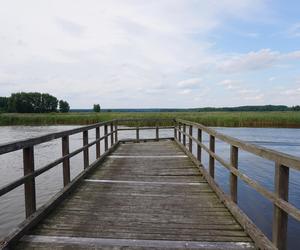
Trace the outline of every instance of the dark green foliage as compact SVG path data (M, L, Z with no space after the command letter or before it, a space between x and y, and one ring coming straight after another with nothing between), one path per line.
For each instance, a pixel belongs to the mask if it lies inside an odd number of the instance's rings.
M13 93L9 99L8 102L8 112L25 113L37 113L56 112L57 110L57 106L58 102L57 98L49 94L44 93L32 92L27 93L23 92L19 92L21 93Z
M7 97L0 97L0 112L7 112L8 108L8 102L9 98Z
M101 108L100 110L100 105L98 104L94 104L93 107L93 111L96 112L100 112Z
M298 105L294 106L293 107L292 105L291 110L296 111L300 111L300 106Z
M69 112L70 108L69 104L68 103L68 102L61 100L59 102L59 111L63 113L65 113Z

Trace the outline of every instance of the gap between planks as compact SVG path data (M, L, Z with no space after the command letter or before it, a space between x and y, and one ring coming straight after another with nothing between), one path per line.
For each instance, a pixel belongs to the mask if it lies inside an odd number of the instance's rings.
M219 242L181 241L159 240L148 240L126 239L97 238L78 237L58 236L29 235L26 235L19 241L28 243L57 244L69 246L82 246L86 247L91 246L95 247L112 246L142 247L154 247L161 248L180 249L184 248L195 249L250 249L255 249L253 243L245 242Z

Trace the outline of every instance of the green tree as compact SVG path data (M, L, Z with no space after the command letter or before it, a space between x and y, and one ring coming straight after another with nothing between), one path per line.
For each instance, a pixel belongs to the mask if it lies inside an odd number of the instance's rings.
M0 97L0 112L7 112L8 110L8 104L9 98L7 97Z
M93 107L93 111L96 112L100 112L101 110L100 105L98 104L94 104Z
M63 113L69 112L70 108L70 107L67 101L60 100L59 103L59 111Z
M290 108L294 111L300 111L300 106L298 105L294 106L293 106Z
M18 92L20 93L15 93L11 94L11 96L8 101L8 112L29 113L37 113L52 112L56 112L57 110L58 101L57 98L49 94L45 93L42 94L37 92L31 92L27 93L23 92Z

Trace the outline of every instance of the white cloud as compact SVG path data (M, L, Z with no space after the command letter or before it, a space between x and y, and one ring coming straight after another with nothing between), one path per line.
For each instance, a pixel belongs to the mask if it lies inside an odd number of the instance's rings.
M223 80L219 82L218 81L218 85L224 86L227 89L239 89L240 87L240 81L234 80L226 79L224 80Z
M188 79L178 82L177 85L179 88L198 88L200 87L202 83L202 79L200 78L190 78L192 79Z
M277 62L280 57L280 53L276 51L273 51L269 49L261 49L263 50L256 51L252 51L248 53L244 54L233 55L226 59L221 63L218 66L219 69L224 72L230 73L251 70L260 70L271 67L272 66Z
M129 0L87 0L70 1L47 0L43 1L32 0L24 1L12 0L3 2L0 11L0 95L5 95L17 91L47 91L62 98L68 95L71 107L90 107L93 102L100 102L102 107L135 107L164 106L193 105L196 95L200 95L207 85L214 85L223 73L233 73L251 70L259 70L272 67L279 62L298 59L299 51L284 54L268 49L264 49L247 53L226 53L215 50L217 43L209 37L229 20L242 20L251 23L254 15L258 21L266 16L266 0L231 0L217 1L171 0L151 1ZM232 82L222 85L232 89L238 89L239 82ZM178 97L181 93L192 98L185 98L184 103L178 103ZM207 100L217 100L221 102L222 98L212 97L214 87L207 95L212 95ZM256 37L255 33L244 31L246 35Z

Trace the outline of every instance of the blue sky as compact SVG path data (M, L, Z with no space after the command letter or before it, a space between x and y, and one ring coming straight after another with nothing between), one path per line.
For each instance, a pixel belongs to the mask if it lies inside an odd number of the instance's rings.
M69 102L72 108L89 108L95 103L100 103L103 108L192 107L254 105L271 104L300 105L300 1L236 0L211 1L189 0L154 0L150 1L130 0L77 0L46 0L8 1L0 0L0 95L5 96L18 91L31 91L48 92Z

